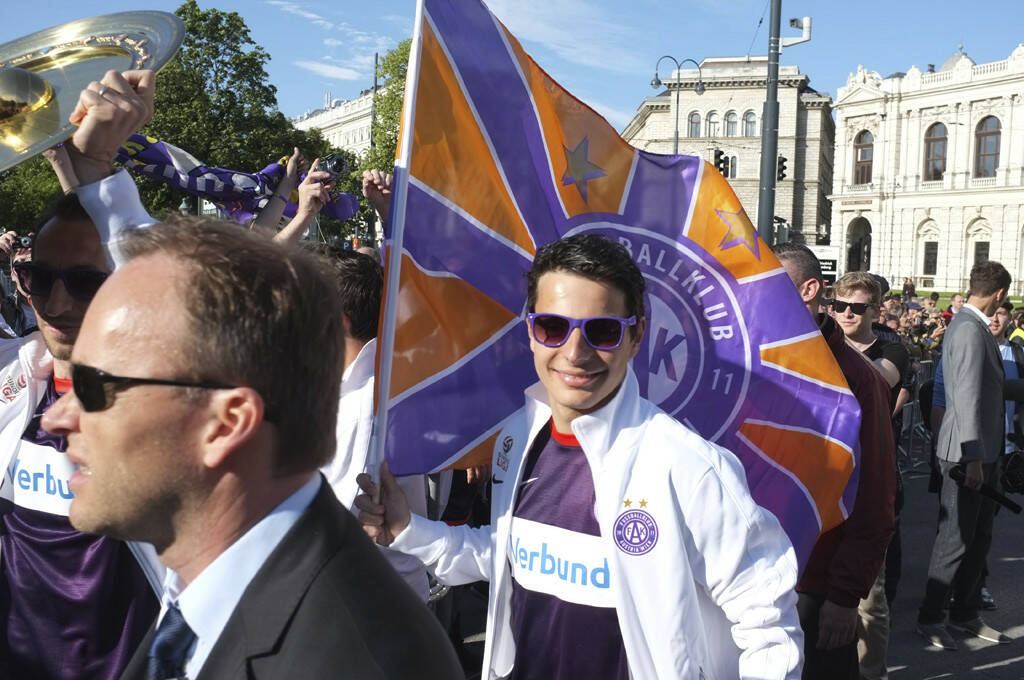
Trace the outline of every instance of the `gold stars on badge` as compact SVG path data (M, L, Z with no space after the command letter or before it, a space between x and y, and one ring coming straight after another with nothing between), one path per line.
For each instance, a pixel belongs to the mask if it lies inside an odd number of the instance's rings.
M624 505L625 507L629 507L632 505L632 501L629 499L625 499L624 501Z
M643 498L640 502L640 506L641 508L645 508L647 504L647 501L644 499Z

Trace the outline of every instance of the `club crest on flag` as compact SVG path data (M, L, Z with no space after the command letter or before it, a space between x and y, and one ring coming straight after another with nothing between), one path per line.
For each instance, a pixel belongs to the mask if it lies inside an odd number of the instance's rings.
M859 408L819 331L778 260L761 240L727 181L700 157L655 155L633 148L600 116L553 81L483 4L474 0L422 0L411 53L389 231L388 280L379 348L377 437L392 470L402 475L493 461L503 470L518 452L498 438L505 420L523 405L523 390L536 380L525 320L525 275L539 246L570 234L599 233L624 245L646 278L647 333L632 365L643 395L696 432L733 452L743 463L753 498L780 518L803 566L819 533L843 522L857 492Z

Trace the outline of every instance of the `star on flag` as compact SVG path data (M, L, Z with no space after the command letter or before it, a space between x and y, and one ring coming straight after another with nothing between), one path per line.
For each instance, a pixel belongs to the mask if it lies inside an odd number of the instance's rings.
M575 184L585 203L587 200L587 181L605 176L605 171L587 158L589 147L589 139L585 136L578 145L571 151L563 145L567 167L562 177L562 185Z

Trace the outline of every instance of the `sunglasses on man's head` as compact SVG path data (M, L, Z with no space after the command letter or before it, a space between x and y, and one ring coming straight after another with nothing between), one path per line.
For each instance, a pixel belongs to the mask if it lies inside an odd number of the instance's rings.
M599 350L613 350L618 348L622 343L626 327L634 326L637 322L636 316L625 318L608 316L584 318L580 319L547 313L531 313L526 316L534 338L541 345L554 348L563 346L575 328L580 328L584 339L592 348Z
M99 369L81 364L72 364L71 375L74 394L85 412L101 411L110 407L113 403L116 391L138 385L158 385L180 387L190 387L206 389L232 389L234 386L213 382L187 382L163 379L126 377L109 374Z
M48 297L51 293L54 283L58 280L62 281L68 293L72 298L81 302L89 302L109 275L109 273L90 268L54 269L37 262L26 261L14 263L14 271L24 291L34 297Z
M851 303L839 300L831 300L831 305L835 312L840 313L844 313L848 307L854 314L859 316L864 315L871 306L867 303Z

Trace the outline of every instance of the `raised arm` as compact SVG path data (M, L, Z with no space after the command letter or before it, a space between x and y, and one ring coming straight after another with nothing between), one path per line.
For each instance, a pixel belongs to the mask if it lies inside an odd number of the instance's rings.
M297 146L288 161L284 175L278 183L268 203L252 223L251 227L255 230L264 230L271 233L275 233L282 218L289 197L296 188L299 176L302 172L304 160Z
M69 121L79 126L69 142L65 144L73 173L81 183L76 190L82 204L93 220L112 266L117 266L122 260L119 243L125 231L156 222L142 206L136 185L125 170L114 173L113 162L120 146L152 116L155 75L152 70L123 72L108 71L101 82L92 82L81 94Z
M72 169L82 186L97 182L113 174L113 162L119 148L126 140L152 117L155 73L149 70L119 72L111 70L98 82L94 81L81 93L76 107L69 117L71 123L79 126L67 146Z
M64 144L59 144L42 152L42 155L49 161L54 172L65 194L73 192L79 185L78 179L74 172L70 158L67 149Z
M324 181L330 178L330 173L317 170L319 159L315 159L308 173L298 188L299 196L298 206L295 216L284 228L274 236L275 240L287 242L298 240L329 199L329 192L333 185Z
M376 169L364 171L362 182L362 191L363 195L375 209L384 224L388 222L389 212L393 175Z

